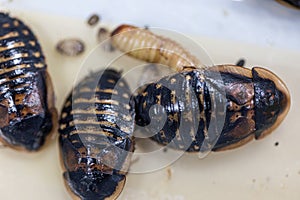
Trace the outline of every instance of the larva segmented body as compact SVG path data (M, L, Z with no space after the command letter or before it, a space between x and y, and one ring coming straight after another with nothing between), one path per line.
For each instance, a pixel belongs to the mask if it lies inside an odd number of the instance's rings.
M124 52L134 57L151 63L158 63L169 66L173 69L177 71L181 71L183 66L195 66L199 68L204 68L203 64L195 57L187 51L180 45L174 41L154 34L147 30L138 28L130 25L121 25L112 32L111 36L111 41L114 46Z
M46 69L45 59L38 41L32 32L23 22L4 13L0 13L0 128L1 130L0 139L4 144L17 149L24 149L28 151L34 151L40 149L43 145L52 128L55 123L56 113L54 106L54 101L52 85L51 81Z
M133 152L134 146L133 138L134 118L134 106L133 102L130 98L130 91L128 85L121 77L120 73L113 70L105 70L93 74L87 77L75 87L72 93L67 99L61 114L59 133L60 132L59 140L61 153L61 158L65 169L64 176L65 182L74 197L87 200L102 199L115 199L120 193L125 183L125 176L127 172L130 158L130 152Z

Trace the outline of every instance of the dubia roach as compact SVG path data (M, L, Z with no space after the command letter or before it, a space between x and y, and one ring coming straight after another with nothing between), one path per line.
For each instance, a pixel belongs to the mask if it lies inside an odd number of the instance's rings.
M180 66L177 67L177 73L162 78L156 82L148 84L139 92L135 99L136 111L136 124L142 126L146 126L146 131L151 131L152 137L150 138L161 144L166 145L172 148L193 152L206 151L211 150L216 151L230 149L238 147L254 139L260 139L271 133L282 121L288 112L290 104L290 96L287 88L281 79L267 69L256 67L249 69L234 65L220 65L218 66L196 68L198 67ZM138 33L126 32L123 35L123 31L128 29L133 30L132 26L122 25L113 32L113 35L119 34L116 41L112 37L113 44L121 50L125 50L130 55L143 60L160 63L161 60L158 54L154 60L148 50L140 50L138 55L129 52L137 47L129 44L147 44L148 40L152 42L151 37L158 38L146 30L140 29L136 31ZM150 50L154 52L170 51L169 49L161 50L160 47L171 47L167 44L160 46L153 42L153 48ZM175 58L170 55L162 58L172 64L171 59L180 60L180 54L177 53ZM223 112L214 112L213 105L221 105L225 104ZM220 129L218 129L218 119L224 119ZM161 124L161 120L163 123L159 129L156 124ZM217 127L209 131L210 126ZM143 31L144 35L136 34ZM168 39L161 43L168 43ZM149 125L150 123L156 125L155 127ZM163 121L163 116L166 116L165 121ZM139 49L143 45L137 45ZM122 41L131 41L127 43ZM189 57L183 59L189 60ZM187 53L184 55L191 55Z
M54 101L52 85L49 75L46 68L45 58L42 52L41 46L32 32L23 22L4 13L0 13L0 139L3 144L18 149L24 149L28 151L36 151L43 145L55 122L56 112L54 105Z
M59 143L64 171L63 176L67 187L75 199L93 200L97 199L115 199L120 194L125 183L126 175L129 165L130 156L133 151L134 145L133 139L134 119L134 107L133 100L130 99L130 92L129 87L117 71L110 69L91 74L87 77L75 87L67 99L61 113L59 132Z

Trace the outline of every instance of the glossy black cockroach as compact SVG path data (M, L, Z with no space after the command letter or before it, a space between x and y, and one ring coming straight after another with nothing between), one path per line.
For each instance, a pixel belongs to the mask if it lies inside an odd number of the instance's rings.
M202 150L211 150L215 151L236 148L254 139L260 139L268 134L281 123L288 111L289 105L289 95L287 89L283 83L276 75L265 69L257 67L252 68L252 70L233 65L223 65L207 68L206 70L191 68L186 68L179 73L162 78L158 82L147 85L145 89L136 98L136 121L138 125L145 126L151 123L158 124L161 120L161 116L166 115L167 119L161 130L151 138L159 143L166 144L173 148L184 150L191 152ZM220 118L224 114L224 124L221 133L208 131L211 122L216 120L215 115ZM212 105L218 104L222 103L222 99L227 99L225 112L221 113L212 113ZM163 107L154 108L154 115L149 116L150 108L154 105L159 105ZM211 78L220 74L222 81ZM207 146L202 146L207 138L208 141ZM196 126L194 122L199 122Z
M146 131L151 131L152 139L161 144L168 145L173 148L193 152L206 151L211 150L216 151L236 148L254 139L260 139L267 135L280 124L288 112L290 104L290 96L287 88L281 79L267 69L256 67L249 69L234 65L223 65L208 67L196 63L200 63L180 46L174 42L155 35L147 30L125 25L121 25L112 34L112 44L119 49L134 57L150 62L156 62L168 65L178 71L174 74L164 77L154 83L150 83L139 92L135 99L136 111L136 123L141 126L146 126ZM191 67L186 67L181 63L196 64ZM224 105L223 111L222 108L212 109L216 105ZM184 56L180 57L180 52L184 52ZM155 127L147 126L151 123ZM214 126L209 131L210 125ZM157 127L163 121L161 127Z
M120 194L125 183L126 175L129 165L130 158L134 148L133 134L134 124L134 102L130 97L130 92L129 87L119 72L111 69L107 69L90 75L77 85L67 99L61 113L59 132L60 133L59 140L62 164L65 171L63 175L67 187L70 191L74 199L94 200L95 199L115 199Z
M54 107L54 98L51 80L46 68L45 58L43 54L39 43L30 29L20 20L12 17L5 13L0 13L0 131L0 139L3 144L18 149L24 149L28 151L36 151L43 145L51 130L56 121L56 111Z

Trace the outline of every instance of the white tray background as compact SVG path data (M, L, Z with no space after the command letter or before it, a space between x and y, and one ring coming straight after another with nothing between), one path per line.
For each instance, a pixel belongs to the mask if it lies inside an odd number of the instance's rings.
M283 199L296 200L300 199L300 153L299 116L300 99L298 84L299 79L300 47L300 11L284 7L272 0L263 0L225 1L215 0L207 1L203 0L182 2L177 0L168 0L163 2L156 0L149 1L121 0L107 1L56 0L48 1L17 0L5 1L1 0L0 5L1 10L14 12L32 26L40 40L48 60L49 69L53 80L57 96L57 105L59 110L71 87L72 77L76 76L77 70L87 53L83 56L69 60L59 55L53 48L58 40L72 34L82 36L90 31L89 27L83 27L84 22L90 14L97 13L101 15L101 23L115 26L122 23L128 23L140 26L147 25L175 30L193 37L207 50L214 62L218 64L235 62L239 58L244 56L247 60L247 66L256 65L267 66L285 80L292 94L292 105L290 113L282 125L271 135L262 141L254 142L234 151L213 154L202 160L198 160L195 156L185 155L170 167L153 173L136 175L129 174L126 186L120 199L196 199ZM60 170L56 141L52 141L46 149L36 154L25 154L6 149L1 149L0 154L1 163L0 168L0 189L1 199L10 200L27 199L25 200L55 199L60 200L69 199L69 195L65 191ZM94 47L94 40L87 40L87 52ZM67 32L61 28L66 21L70 23ZM51 26L55 29L48 33L47 26ZM45 16L45 19L39 19L38 16ZM279 142L279 146L275 147L275 142ZM172 172L171 178L167 175Z

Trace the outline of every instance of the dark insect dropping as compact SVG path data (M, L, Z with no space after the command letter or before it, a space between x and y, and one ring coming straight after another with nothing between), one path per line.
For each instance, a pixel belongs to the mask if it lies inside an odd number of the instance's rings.
M77 56L83 53L85 49L85 47L84 42L79 39L71 38L69 39L65 39L58 42L56 46L56 49L60 54L68 56Z
M149 25L144 25L144 29L147 30L149 30Z
M110 36L110 32L107 28L101 27L100 27L97 34L97 39L99 43L102 43L103 50L107 52L112 52L116 49L112 46L110 39L109 41Z
M97 34L97 38L99 42L101 42L109 38L110 33L109 32L106 28L102 27L100 27Z
M238 60L238 62L236 64L237 66L244 67L246 61L244 60L246 59L242 59Z
M94 26L98 23L100 19L99 15L95 14L94 14L90 16L87 22L89 24L87 25Z

